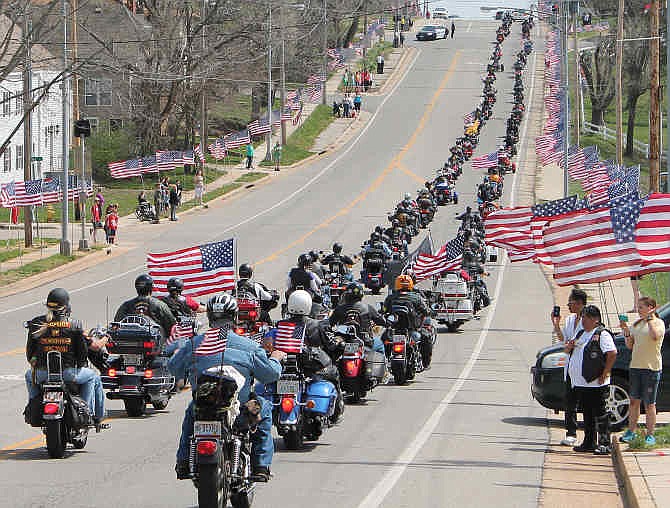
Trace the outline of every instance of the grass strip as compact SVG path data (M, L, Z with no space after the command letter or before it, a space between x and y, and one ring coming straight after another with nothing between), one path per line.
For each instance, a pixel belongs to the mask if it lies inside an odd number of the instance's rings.
M23 245L23 239L18 240L14 239L5 240L0 243L5 243L5 249L0 251L0 263L5 262L34 251L38 250L42 247L46 247L50 245L54 245L59 243L59 239L55 238L42 238L41 246L37 244L30 248L25 248Z
M639 428L636 436L629 444L628 450L647 450L659 448L666 448L670 446L670 426L666 425L660 425L656 427L654 435L656 442L655 446L648 446L645 442L645 434L640 430L644 427Z
M76 259L81 256L65 256L58 254L56 254L27 264L21 267L0 273L0 284L6 285L14 283L20 280L58 267L66 264Z

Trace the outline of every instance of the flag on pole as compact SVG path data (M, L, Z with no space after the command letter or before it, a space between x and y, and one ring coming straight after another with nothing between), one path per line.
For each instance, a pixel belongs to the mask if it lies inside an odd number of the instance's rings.
M7 208L14 207L16 203L15 194L15 182L8 182L10 183L0 185L0 202L3 207Z
M497 150L488 154L472 158L472 169L485 169L489 168L496 167L498 162L498 152Z
M142 172L142 164L140 159L133 159L129 160L112 162L108 164L111 177L117 179L139 176Z
M635 243L641 259L643 267L648 270L659 271L670 271L670 194L652 194L647 199L640 213L635 232Z
M463 236L459 235L441 247L439 251L434 255L420 254L413 265L413 270L418 281L422 280L434 275L447 271L460 269L462 262L462 258L464 243Z
M279 321L277 324L277 330L274 342L274 348L287 353L301 353L303 348L304 341L305 327L304 323L295 323L288 321Z
M41 193L42 181L41 179L36 179L23 182L15 182L15 202L16 206L42 205L42 200Z
M204 337L201 343L195 350L194 354L197 356L206 356L225 352L227 341L227 334L228 330L225 328L210 328L204 333Z
M203 153L201 144L197 144L193 149L195 156L197 156L199 160L203 163L205 162L205 158L204 153Z
M42 202L46 204L59 202L62 198L61 197L61 187L59 178L48 178L43 180L42 185L41 194L42 192Z

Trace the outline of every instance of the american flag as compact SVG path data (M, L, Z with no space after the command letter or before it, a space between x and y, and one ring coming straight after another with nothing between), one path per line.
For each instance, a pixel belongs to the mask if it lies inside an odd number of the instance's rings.
M282 111L281 114L281 120L284 121L290 121L292 118L292 109L290 106L286 105Z
M609 202L609 207L581 213L552 221L545 229L543 234L546 251L551 257L554 267L554 277L557 283L562 286L583 283L593 283L633 276L641 271L641 257L635 245L635 229L643 202L635 195L627 195Z
M271 132L271 127L266 117L261 119L255 120L247 126L250 136L256 136L263 135Z
M484 169L498 166L497 165L498 159L498 153L499 152L495 151L488 154L472 158L472 169Z
M182 163L185 164L193 165L195 163L194 156L194 150L190 149L192 150L186 150L182 152Z
M197 296L223 291L232 290L235 286L235 250L234 239L211 243L167 253L147 253L147 265L149 274L154 280L154 289L156 294L167 294L167 281L173 277L178 277L184 280L184 295Z
M10 183L0 185L0 201L3 207L8 208L16 206L15 201L15 182L8 182Z
M323 74L311 74L307 79L307 84L321 84L324 80Z
M176 166L173 159L171 151L161 150L157 151L155 155L158 169L158 171L168 171L173 170Z
M71 201L75 199L75 197L78 199L83 186L83 188L85 193L87 197L93 196L93 190L91 182L86 182L83 178L80 182L78 175L72 174L68 176L68 200Z
M217 138L213 143L208 146L209 151L216 160L219 160L225 157L227 153L226 146L223 138Z
M233 149L250 143L249 131L246 129L240 131L226 135L223 139L226 149Z
M294 102L299 101L300 97L300 90L295 90L287 92L286 97L286 101L289 102Z
M296 114L293 119L292 122L293 125L297 125L301 119L303 107L303 103L301 101L300 106L300 108L298 109Z
M41 179L36 179L23 182L15 182L15 202L16 206L42 205L42 200L41 193L42 181Z
M305 328L304 323L295 323L288 321L279 321L277 324L277 330L274 342L274 348L287 353L301 353L303 348Z
M606 168L601 162L592 167L585 177L582 179L581 184L585 192L590 192L594 190L610 186L611 181Z
M602 208L600 207L606 206L610 198L610 189L608 184L605 184L592 190L586 194L586 198L588 203L588 207L591 209Z
M195 156L197 156L199 160L203 163L205 162L205 158L204 153L203 153L201 144L197 144L193 149Z
M314 84L306 90L309 102L316 103L321 101L322 97L322 84Z
M583 149L578 146L571 146L568 150L568 171L571 178L577 180L583 179L587 174L589 169L597 159L597 147L593 146L587 147ZM559 166L563 167L564 160L559 161Z
M157 162L156 154L152 154L152 155L141 158L140 160L141 174L150 173L158 173L159 169Z
M475 119L475 111L472 111L472 112L465 115L464 118L464 124L467 125L474 123Z
M139 159L133 159L129 160L112 162L108 164L111 177L116 179L127 178L135 176L139 176L142 172L142 161Z
M640 213L635 232L635 243L641 259L642 265L647 271L670 271L670 194L652 194L647 199Z
M563 216L584 207L584 202L575 195L569 197L551 201L533 206L531 208L533 215L530 226L533 245L534 254L532 258L536 263L547 265L552 265L551 257L546 251L543 240L543 230L545 226L549 224L552 219L559 216Z
M460 268L462 264L462 257L464 242L462 234L451 240L441 247L439 251L434 255L420 254L413 266L414 272L418 280L422 280L434 275L447 271L454 270Z
M271 114L272 122L272 126L274 127L278 127L281 125L282 119L282 114L280 109L274 109L276 110L272 110L272 116Z
M225 352L227 341L227 334L228 330L224 328L210 328L204 333L204 337L201 343L196 349L194 353L197 356L206 356Z
M62 198L61 197L61 187L59 178L48 178L43 180L42 185L41 191L42 195L42 202L46 204L59 202Z
M168 338L165 345L169 345L181 339L189 339L193 337L195 333L194 324L193 322L188 322L184 323L178 323L174 325Z
M532 211L530 207L516 207L512 208L503 208L492 212L487 215L484 221L485 229L485 240L487 244L509 249L520 251L525 251L532 250L533 246L530 236L530 221L533 215Z

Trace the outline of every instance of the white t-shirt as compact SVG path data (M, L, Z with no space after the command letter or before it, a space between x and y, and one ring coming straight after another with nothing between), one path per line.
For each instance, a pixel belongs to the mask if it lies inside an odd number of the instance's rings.
M582 322L581 318L576 326L577 314L569 314L565 320L564 325L561 329L565 343L570 340L581 330L583 330ZM564 380L568 379L567 378L568 370L568 364L566 363L564 367Z
M568 370L573 387L597 387L609 385L610 381L609 377L606 378L604 383L600 384L598 378L591 382L587 382L582 375L583 354L585 347L591 339L596 329L589 331L584 331L579 339L575 342L575 347L569 360ZM606 331L602 331L599 340L601 351L606 354L611 351L616 351L613 337Z

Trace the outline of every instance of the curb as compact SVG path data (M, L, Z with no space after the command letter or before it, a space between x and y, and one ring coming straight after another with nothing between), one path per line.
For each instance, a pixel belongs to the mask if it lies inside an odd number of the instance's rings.
M381 96L387 94L387 88L393 84L399 79L397 76L402 74L407 65L410 56L412 56L419 51L416 47L409 47L404 50L392 72L390 78L386 80L382 86L376 91L367 93L368 96Z
M657 508L644 476L639 466L635 455L625 453L621 450L621 446L617 439L613 439L613 444L612 459L616 474L622 485L624 507L630 508Z

